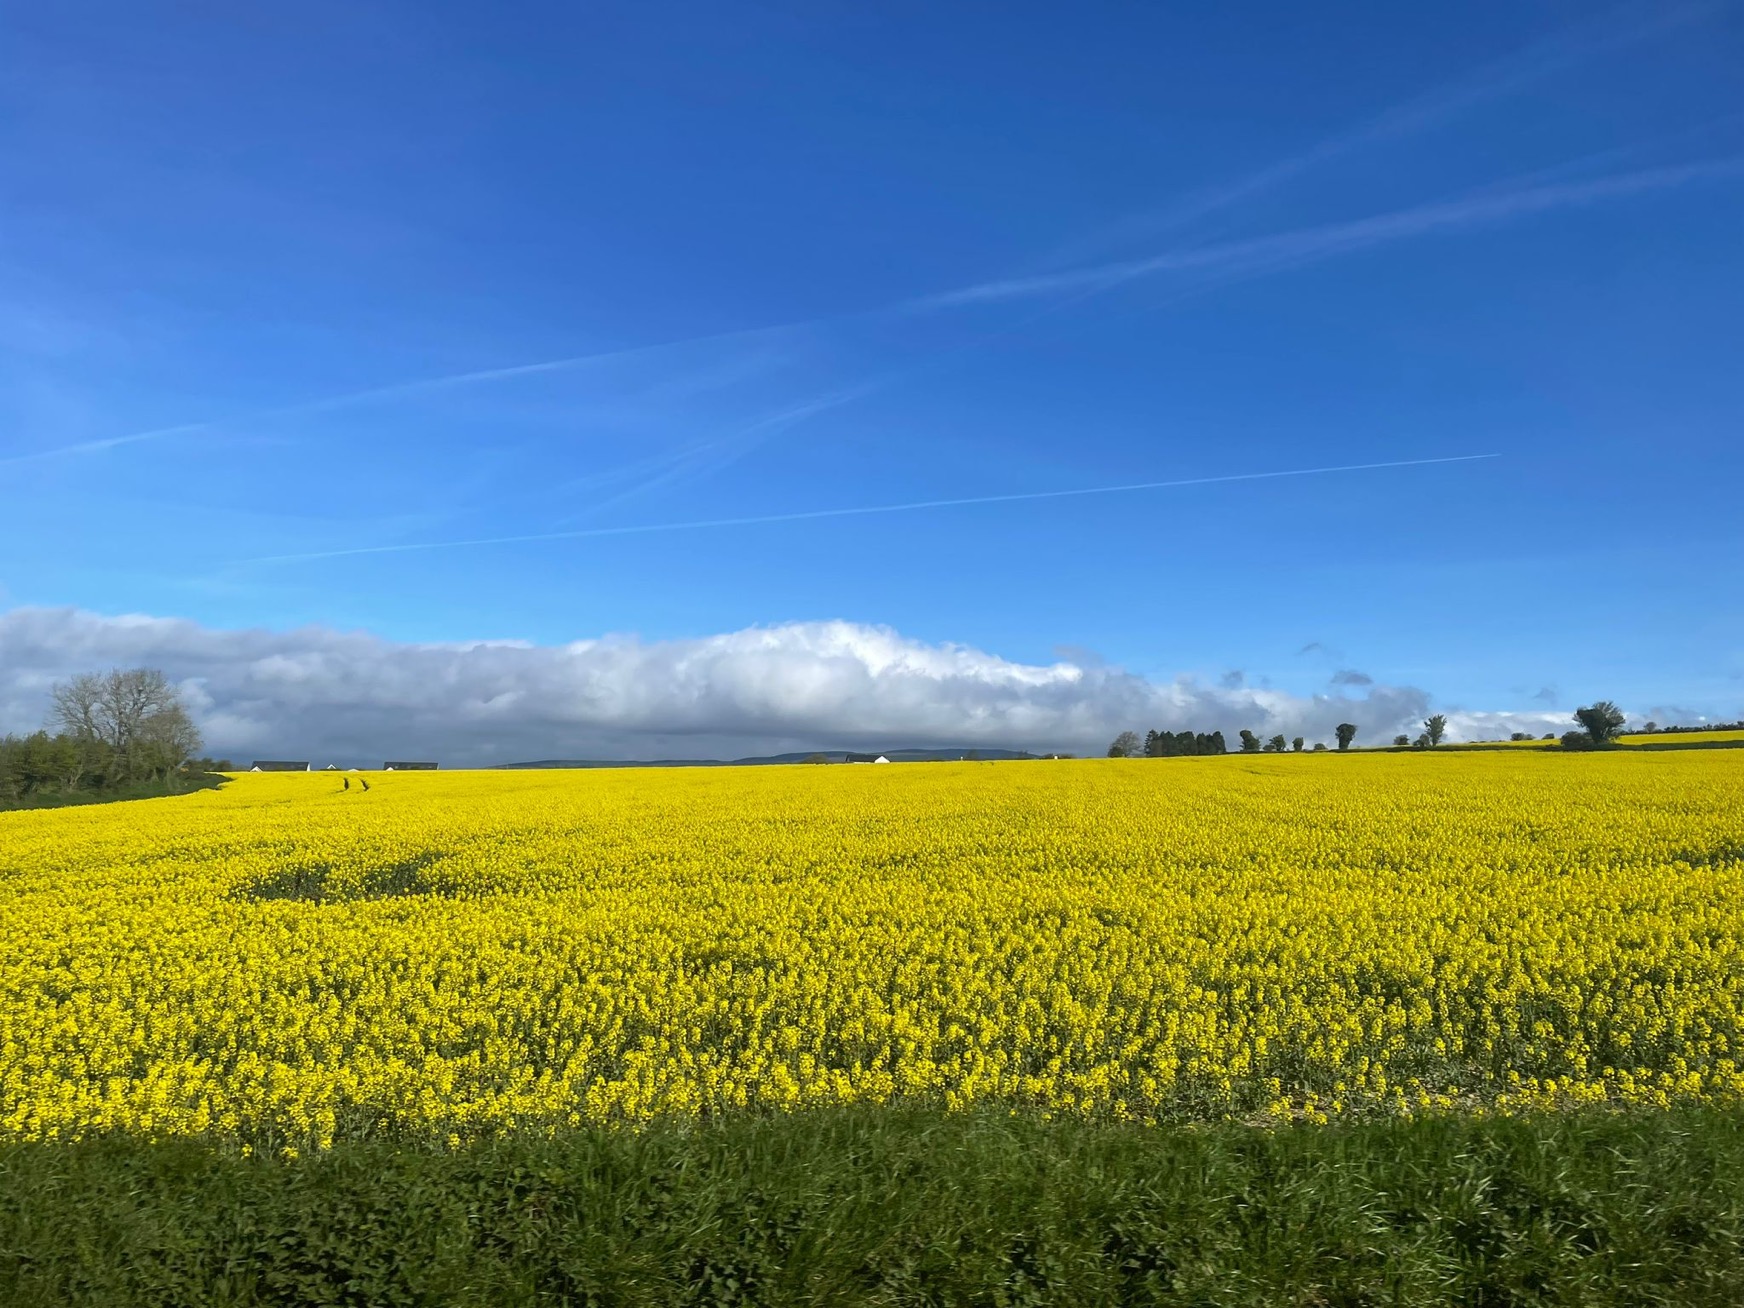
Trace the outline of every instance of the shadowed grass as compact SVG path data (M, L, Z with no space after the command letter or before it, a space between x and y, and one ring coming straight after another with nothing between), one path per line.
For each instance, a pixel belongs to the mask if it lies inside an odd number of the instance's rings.
M631 1131L581 1128L550 1139L514 1138L449 1151L366 1142L286 1161L190 1142L150 1144L128 1138L0 1146L0 1303L29 1304L895 1304L984 1305L1735 1304L1744 1281L1744 1115L1718 1110L1371 1123L1327 1127L1151 1129L984 1114L842 1109Z

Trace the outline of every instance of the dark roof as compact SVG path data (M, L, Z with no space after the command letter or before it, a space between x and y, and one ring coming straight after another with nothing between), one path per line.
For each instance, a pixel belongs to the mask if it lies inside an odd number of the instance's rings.
M388 761L383 764L383 770L434 770L438 768L438 764L433 761Z
M255 760L250 770L271 771L304 771L309 770L310 764L306 761L262 760Z

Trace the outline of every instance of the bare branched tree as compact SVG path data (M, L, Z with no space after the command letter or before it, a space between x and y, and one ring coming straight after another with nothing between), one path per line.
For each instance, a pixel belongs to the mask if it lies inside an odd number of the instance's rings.
M159 670L141 668L80 675L54 689L51 714L53 723L74 739L106 745L129 773L167 775L194 753L202 740L177 690Z

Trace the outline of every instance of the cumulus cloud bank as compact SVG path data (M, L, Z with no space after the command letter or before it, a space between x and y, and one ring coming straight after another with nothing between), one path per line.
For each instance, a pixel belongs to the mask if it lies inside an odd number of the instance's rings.
M1164 684L1086 659L1024 665L967 646L918 642L888 628L838 621L793 623L683 640L591 639L555 646L497 641L419 645L313 626L284 632L213 629L185 619L102 615L71 609L19 608L0 615L0 731L28 731L43 723L52 684L80 671L132 666L159 667L183 688L212 752L238 759L277 756L361 764L392 757L431 757L453 767L555 758L731 757L799 749L988 746L1093 754L1123 729L1254 730L1330 741L1337 722L1355 722L1362 741L1378 742L1417 728L1431 699L1421 688L1367 685L1363 696L1299 695L1229 680L1209 685L1187 676ZM1454 733L1550 730L1548 715L1449 714Z

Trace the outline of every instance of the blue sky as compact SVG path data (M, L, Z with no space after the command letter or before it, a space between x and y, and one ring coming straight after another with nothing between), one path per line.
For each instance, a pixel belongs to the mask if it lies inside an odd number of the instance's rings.
M418 6L363 3L268 12L73 4L9 10L0 70L0 607L183 618L205 630L338 628L396 643L511 639L542 647L619 632L656 644L826 619L890 628L928 648L957 643L1024 666L1112 664L1150 682L1241 680L1309 698L1345 668L1456 710L1561 714L1592 697L1729 718L1744 712L1744 516L1737 512L1744 412L1744 10L1735 5L1189 6ZM1499 457L1072 497L1058 491L1469 456ZM1029 495L1053 496L861 516L791 517L825 510Z

